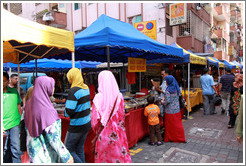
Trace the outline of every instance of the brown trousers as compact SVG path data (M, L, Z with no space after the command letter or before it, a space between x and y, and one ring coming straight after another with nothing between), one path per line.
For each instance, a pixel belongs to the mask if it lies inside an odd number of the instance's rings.
M155 142L155 133L157 136L157 141L162 141L162 139L160 129L160 124L156 124L158 125L149 125L150 133L150 140L151 144L153 142Z

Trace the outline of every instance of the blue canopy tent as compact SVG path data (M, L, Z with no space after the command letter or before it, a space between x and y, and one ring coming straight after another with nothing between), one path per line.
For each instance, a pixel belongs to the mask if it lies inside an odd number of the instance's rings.
M147 60L160 58L164 56L167 57L179 57L182 61L182 49L163 44L150 38L144 34L139 31L130 24L118 20L103 14L87 28L81 32L75 35L75 60L88 60L93 61L108 62L108 68L110 62L121 62L125 63L128 61L128 57L143 58ZM69 53L58 57L67 59L71 58Z
M43 58L45 59L37 59L38 64L37 68L42 72L51 71L61 71L66 70L72 68L72 65L71 60L63 60L49 59ZM75 63L75 67L78 68L96 68L96 65L101 64L101 62L96 62L76 61ZM28 61L30 62L20 64L20 71L31 72L35 70L35 60ZM4 71L8 71L10 67L12 71L17 71L17 64L9 63L4 63L3 66Z
M226 67L229 67L231 69L236 69L237 67L237 65L231 62L229 62L225 60L219 60L224 63Z
M243 69L243 65L234 60L234 61L231 62L233 63L240 67L240 69Z

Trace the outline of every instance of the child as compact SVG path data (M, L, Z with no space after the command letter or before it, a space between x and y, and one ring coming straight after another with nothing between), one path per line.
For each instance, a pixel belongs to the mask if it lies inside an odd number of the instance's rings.
M164 144L160 141L162 140L160 129L159 119L158 115L160 114L160 110L158 106L154 104L155 99L154 96L149 96L147 99L149 105L145 108L144 113L145 116L148 116L148 122L150 130L150 140L149 144L151 145L155 145L155 133L157 133L157 144L158 146Z

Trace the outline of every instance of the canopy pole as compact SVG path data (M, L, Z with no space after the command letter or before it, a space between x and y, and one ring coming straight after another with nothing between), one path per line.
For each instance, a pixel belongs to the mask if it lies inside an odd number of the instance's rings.
M36 79L37 77L37 59L35 57L35 67Z
M75 54L76 53L72 52L72 68L75 68Z
M218 66L218 83L220 79L220 70Z
M140 78L139 85L139 89L140 87L139 91L140 93L141 89L141 73L140 71L139 80Z
M109 46L107 46L107 60L108 66L108 70L110 70L110 57Z
M187 117L188 115L187 119L189 119L189 113L190 109L189 111L190 101L190 63L188 63L188 110Z
M186 86L185 88L186 84L184 77L185 78L184 68L184 64L182 65L183 73L183 86L184 94L184 98L186 98L186 94L185 92ZM182 92L181 93L182 95Z
M17 83L18 87L17 85L18 91L20 94L20 67L18 62L18 85Z

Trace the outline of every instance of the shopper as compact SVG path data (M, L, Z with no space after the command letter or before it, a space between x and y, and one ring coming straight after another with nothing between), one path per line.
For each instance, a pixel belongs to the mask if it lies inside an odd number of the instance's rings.
M69 151L72 155L75 163L85 163L84 146L84 145L88 132L91 128L90 104L90 95L88 86L85 84L81 73L79 69L77 68L71 68L67 74L67 78L71 86L70 90L69 90L65 108L64 115L66 117L70 117L70 123L66 136L65 140L65 144Z
M147 99L149 105L146 108L145 106L144 115L148 117L148 121L150 133L150 140L149 144L152 145L153 145L157 144L158 146L163 144L162 141L162 139L160 129L159 119L158 115L160 114L160 110L158 106L154 104L155 100L155 97L153 96L149 96ZM157 143L155 143L155 132L157 136Z
M235 133L236 133L236 137L238 142L241 143L243 142L243 114L244 116L243 109L243 95L241 95L241 99L240 104L238 115L238 117L239 115L238 120Z
M125 128L125 121L124 116L125 112L124 99L121 93L120 93L118 85L114 76L111 71L106 70L99 73L98 78L98 92L94 97L91 117L92 119L92 128L98 137L96 137L95 141L95 148L94 155L95 153L94 162L97 163L131 163L131 158L128 147L128 143Z
M7 135L3 153L3 162L6 163L21 163L20 139L19 135L20 131L19 126L21 118L22 111L21 110L21 99L18 92L16 88L12 88L8 87L9 80L9 76L7 72L3 72L3 130L4 130L6 135Z
M226 68L226 74L223 75L220 80L220 84L219 89L222 101L222 109L221 113L224 114L224 113L229 111L230 100L231 94L231 89L233 85L233 83L235 80L235 75L234 77L231 73L231 69L230 68Z
M10 77L10 82L8 86L11 88L16 88L18 91L18 75L16 74L12 74ZM21 86L20 87L20 92L19 93L22 100L21 106L23 106L24 108L26 100L25 99L25 92Z
M66 163L72 163L73 159L69 152L64 145L61 140L61 121L56 110L54 108L49 98L53 94L54 90L55 82L53 78L46 76L41 76L37 78L36 77L34 89L30 99L28 99L25 107L24 120L27 130L27 152L31 163L59 163L57 162Z
M169 75L165 77L165 79L167 84L167 88L164 94L164 100L162 101L165 107L165 131L164 142L170 142L168 141L175 142L186 142L185 139L184 129L183 127L180 109L179 100L180 89L176 80L173 76Z
M235 124L236 119L239 109L241 97L241 94L243 94L243 75L239 73L235 75L235 82L233 82L233 85L231 91L231 96L230 100L229 113L230 119L228 124L228 128L233 128Z
M204 74L200 77L200 82L202 87L203 93L203 99L204 115L209 115L216 114L215 109L215 107L213 102L215 91L216 93L215 85L213 77L208 74L209 73L209 69L208 68L204 68L203 70Z

